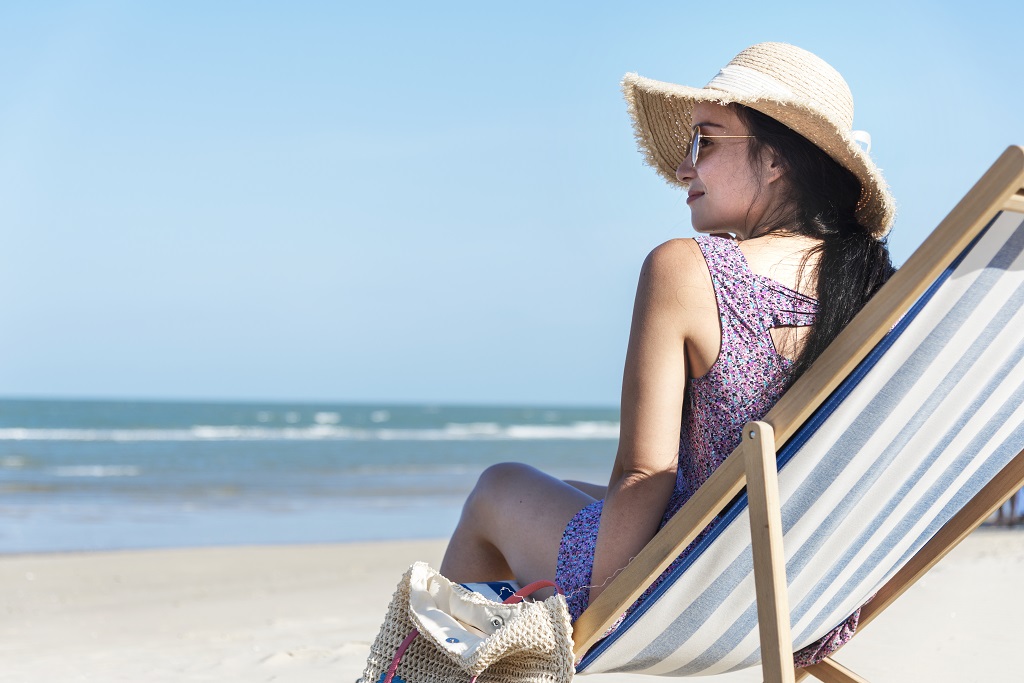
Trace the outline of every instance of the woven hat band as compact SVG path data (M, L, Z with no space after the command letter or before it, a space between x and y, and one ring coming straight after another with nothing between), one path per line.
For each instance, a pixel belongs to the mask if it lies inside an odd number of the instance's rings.
M721 91L752 100L799 101L811 105L841 128L848 130L852 127L853 112L851 107L844 107L848 100L841 93L824 91L798 92L779 81L776 77L746 66L730 63L720 70L706 87L709 89Z
M750 68L734 64L730 64L722 68L716 76L708 83L707 88L723 91L752 98L769 97L774 99L781 98L793 98L794 94L791 90L772 77Z

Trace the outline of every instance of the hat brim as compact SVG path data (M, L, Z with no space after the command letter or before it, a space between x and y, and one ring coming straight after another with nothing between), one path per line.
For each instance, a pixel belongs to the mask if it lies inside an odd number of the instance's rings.
M724 105L738 103L757 110L787 126L815 144L839 164L853 173L861 183L861 195L856 211L857 220L877 238L882 238L891 228L895 215L895 202L880 171L865 151L852 137L852 131L845 130L800 100L774 94L744 95L711 88L695 88L649 79L630 72L624 78L622 84L637 142L648 164L652 166L671 184L685 186L676 177L676 170L684 160L692 132L692 112L695 102L706 102Z

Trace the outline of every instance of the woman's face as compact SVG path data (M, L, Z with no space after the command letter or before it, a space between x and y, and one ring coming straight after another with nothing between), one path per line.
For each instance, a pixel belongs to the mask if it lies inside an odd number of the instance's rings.
M744 136L750 133L732 108L716 104L699 103L694 106L692 119L694 125L700 126L703 137L696 166L691 163L689 154L676 171L677 178L688 185L687 203L690 208L692 224L697 233L731 233L740 239L749 239L773 203L777 188L774 179L781 174L770 159L762 159L762 169L755 168L748 155L750 139L740 138L717 139L712 136Z

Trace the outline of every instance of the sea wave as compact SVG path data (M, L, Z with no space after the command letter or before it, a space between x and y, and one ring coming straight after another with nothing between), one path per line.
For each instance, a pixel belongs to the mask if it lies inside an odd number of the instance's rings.
M503 425L491 422L473 423L451 423L438 428L400 428L394 427L366 428L348 427L325 423L306 426L277 427L227 425L198 425L186 428L172 429L141 428L137 429L0 428L0 441L83 441L106 442L181 441L296 441L317 440L451 441L514 440L609 440L619 438L619 423L612 422L582 421L563 425Z
M64 466L51 468L50 472L56 476L65 477L130 477L137 476L141 473L141 469L136 466L106 465L79 465L75 466Z

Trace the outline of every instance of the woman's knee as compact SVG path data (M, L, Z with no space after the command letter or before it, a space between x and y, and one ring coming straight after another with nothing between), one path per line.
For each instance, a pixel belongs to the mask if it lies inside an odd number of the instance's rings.
M517 462L502 462L490 466L483 471L478 479L477 488L483 487L489 490L503 491L508 490L509 484L515 482L541 474L538 470L529 465Z
M537 469L523 463L505 462L489 466L480 475L464 506L464 518L467 513L477 520L482 520L492 515L499 514L507 507L509 501L530 478L540 473Z
M537 471L531 466L516 462L504 462L489 466L481 473L470 496L481 498L487 496L492 498L504 495L516 484Z

